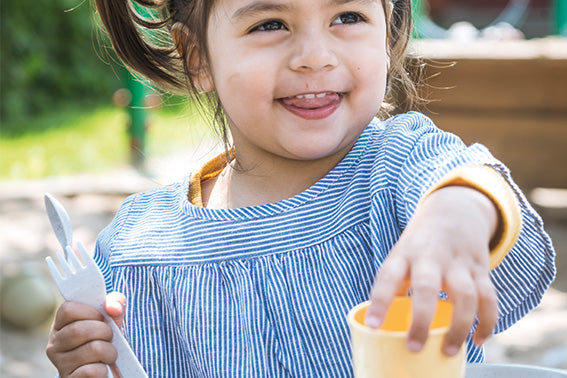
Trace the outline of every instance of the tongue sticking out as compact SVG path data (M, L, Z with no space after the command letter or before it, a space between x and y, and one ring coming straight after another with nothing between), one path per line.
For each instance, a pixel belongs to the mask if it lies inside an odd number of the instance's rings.
M311 99L309 95L307 95L301 98L297 97L289 97L281 99L282 103L287 106L305 109L313 109L322 108L330 105L340 100L340 95L337 93L329 93L322 97L313 96Z

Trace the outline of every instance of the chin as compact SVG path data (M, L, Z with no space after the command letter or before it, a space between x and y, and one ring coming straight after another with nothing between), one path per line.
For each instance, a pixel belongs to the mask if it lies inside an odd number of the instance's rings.
M324 146L320 143L313 143L304 145L300 147L286 149L290 157L295 160L308 161L313 161L328 158L333 156L344 155L348 152L345 147L336 144L332 146Z

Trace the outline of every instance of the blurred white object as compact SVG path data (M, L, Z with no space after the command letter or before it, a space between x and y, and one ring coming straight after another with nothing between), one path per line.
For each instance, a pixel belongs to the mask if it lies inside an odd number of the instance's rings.
M461 21L452 25L448 30L448 38L460 42L468 42L473 41L479 37L480 32L472 23L465 21Z
M480 36L482 39L491 40L499 40L497 41L506 40L521 40L526 38L523 32L516 28L512 25L506 22L500 22L496 24L486 28L481 31Z

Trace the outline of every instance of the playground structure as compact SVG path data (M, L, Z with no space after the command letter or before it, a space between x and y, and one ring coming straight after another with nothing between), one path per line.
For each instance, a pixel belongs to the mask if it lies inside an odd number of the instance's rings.
M567 171L565 167L567 160L567 38L546 38L538 40L528 40L499 42L495 41L477 41L464 44L442 40L415 40L413 46L427 63L425 94L431 101L426 112L440 128L458 134L467 144L478 142L485 144L495 156L509 166L516 181L525 191L538 187L567 188Z
M526 191L539 187L567 188L567 171L564 166L567 160L567 0L551 0L549 14L550 29L554 36L532 39L498 40L482 37L491 27L505 25L512 29L520 23L529 10L530 0L511 0L496 18L484 28L455 36L452 32L437 25L427 16L427 0L414 0L415 37L412 42L412 52L426 63L423 95L430 100L426 112L440 128L458 134L467 144L478 142L485 144L495 156L509 166L516 181Z

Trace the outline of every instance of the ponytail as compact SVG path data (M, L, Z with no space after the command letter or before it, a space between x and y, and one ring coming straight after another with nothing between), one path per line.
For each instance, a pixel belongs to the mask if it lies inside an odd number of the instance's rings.
M175 3L184 3L190 1L168 0L95 0L96 7L113 46L118 56L126 66L146 77L158 85L178 89L187 89L187 80L182 57L171 39L170 32L175 16L180 14L174 8ZM145 9L147 14L158 14L157 20L153 20L140 14L138 9L141 11Z

